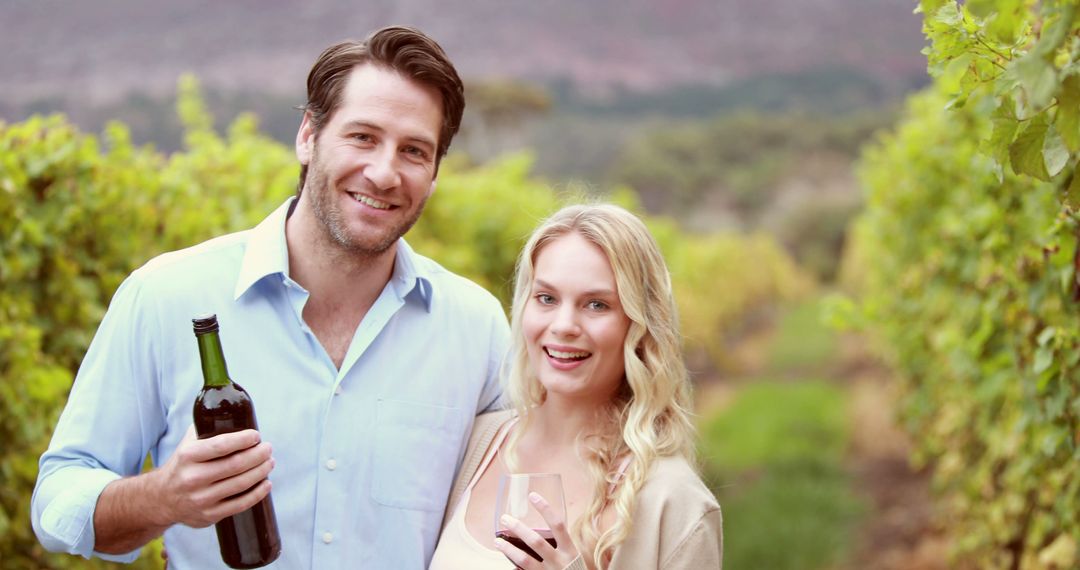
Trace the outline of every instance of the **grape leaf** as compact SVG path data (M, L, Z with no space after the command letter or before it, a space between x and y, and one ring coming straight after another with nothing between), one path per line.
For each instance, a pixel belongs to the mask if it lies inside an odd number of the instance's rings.
M1075 75L1066 78L1061 89L1057 95L1058 105L1055 125L1068 149L1073 152L1080 151L1080 76Z
M1030 121L1023 129L1009 148L1010 163L1015 174L1020 175L1028 175L1044 181L1049 181L1050 177L1043 154L1043 147L1049 126L1044 115L1039 115Z
M1061 136L1054 127L1050 125L1045 135L1042 153L1047 171L1050 177L1055 176L1062 171L1068 162L1070 157L1068 149L1066 148Z
M1028 96L1030 105L1039 110L1050 102L1058 85L1057 72L1053 65L1043 56L1035 52L1030 52L1015 62L1011 68Z
M1065 192L1064 200L1066 205L1074 209L1080 209L1080 167L1076 167L1073 172L1071 182Z

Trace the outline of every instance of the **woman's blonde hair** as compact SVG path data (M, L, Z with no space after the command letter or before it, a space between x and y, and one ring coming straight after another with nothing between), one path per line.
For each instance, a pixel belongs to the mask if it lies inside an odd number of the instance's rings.
M570 528L595 568L605 568L612 554L629 533L636 496L644 484L655 458L679 454L693 461L693 429L690 417L690 385L683 359L670 276L657 243L642 221L627 210L608 204L566 206L548 218L534 231L518 259L512 310L512 347L507 363L508 395L522 422L508 440L508 457L513 464L515 446L529 423L529 409L542 403L547 393L529 365L521 319L525 307L531 297L535 263L539 252L553 240L574 232L602 249L613 268L620 304L631 322L624 344L624 380L607 410L601 410L601 432L581 435L586 462L594 484L592 499L583 515ZM614 509L615 521L607 530L600 532L600 516L609 505ZM627 457L631 459L621 482L608 494L620 462Z

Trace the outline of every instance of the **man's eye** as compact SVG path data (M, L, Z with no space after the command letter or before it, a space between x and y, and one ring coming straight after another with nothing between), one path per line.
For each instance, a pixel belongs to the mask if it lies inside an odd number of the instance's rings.
M363 133L353 134L352 137L353 139L359 142L366 143L372 142L373 138L371 135Z
M424 150L413 146L409 146L404 149L405 153L416 158L423 159L427 160L428 154Z

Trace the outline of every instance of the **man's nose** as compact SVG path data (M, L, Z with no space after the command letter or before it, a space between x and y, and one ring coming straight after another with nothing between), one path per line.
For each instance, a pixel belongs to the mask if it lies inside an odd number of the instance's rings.
M377 190L388 190L399 185L401 180L397 162L397 153L391 149L385 148L369 155L369 163L364 169L364 175Z

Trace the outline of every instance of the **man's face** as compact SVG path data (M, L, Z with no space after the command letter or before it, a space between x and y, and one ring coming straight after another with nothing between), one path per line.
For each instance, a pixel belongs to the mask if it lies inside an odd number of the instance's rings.
M352 71L343 90L340 105L316 135L306 115L297 138L297 157L309 167L302 199L309 199L312 211L332 243L352 253L375 255L385 252L416 223L434 187L438 141L443 117L441 99L437 91L412 81L394 71L371 65L362 65Z

